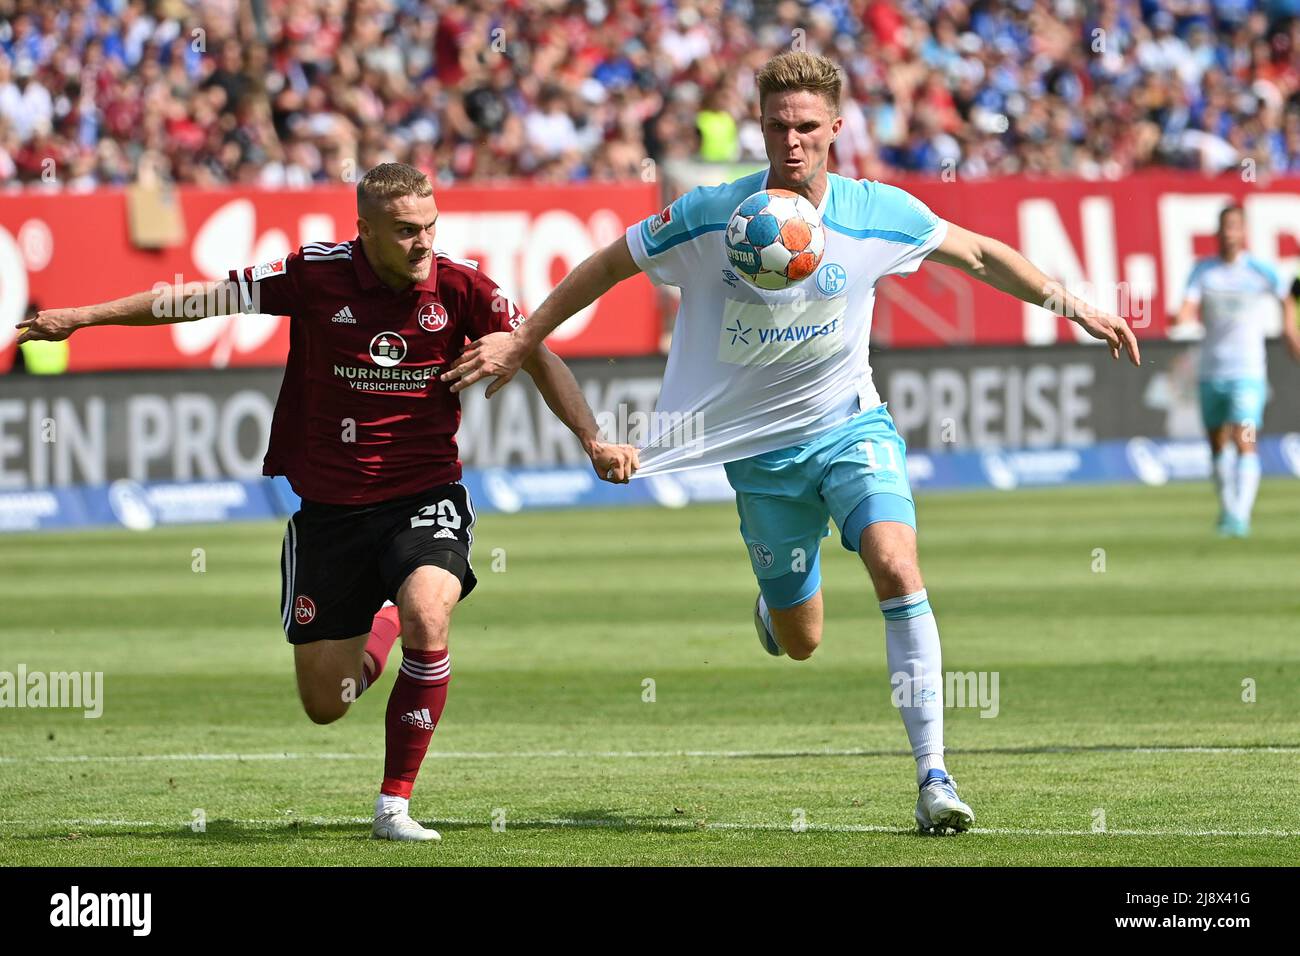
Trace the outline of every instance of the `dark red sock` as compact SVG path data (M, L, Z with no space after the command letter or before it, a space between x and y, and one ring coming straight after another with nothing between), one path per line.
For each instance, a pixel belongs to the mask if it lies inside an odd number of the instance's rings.
M424 651L403 648L403 660L389 697L386 718L386 747L384 776L381 794L409 798L420 767L445 704L450 673L448 650Z
M373 684L382 673L393 645L400 633L400 620L397 606L385 606L374 616L370 633L365 646L366 655L363 659L363 691Z

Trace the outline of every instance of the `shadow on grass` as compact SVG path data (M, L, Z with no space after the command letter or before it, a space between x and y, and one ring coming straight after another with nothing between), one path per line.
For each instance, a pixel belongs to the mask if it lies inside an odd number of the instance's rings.
M1267 751L1271 749L1294 750L1300 747L1300 740L1288 742L1207 744L1201 743L1168 743L1137 745L1125 744L1009 746L999 747L945 747L945 755L953 756L1006 755L1011 756L1102 753L1139 754L1151 751L1166 751L1194 753L1201 751ZM911 756L907 751L899 749L845 749L838 750L818 750L779 752L752 752L732 754L719 754L717 759L776 760L823 758L870 758Z
M287 818L283 821L209 820L204 831L194 832L188 825L166 826L90 824L7 836L9 840L33 842L95 840L118 838L202 844L281 844L288 840L347 840L371 842L369 819L335 820ZM583 808L543 818L506 820L502 833L527 832L532 833L590 831L686 836L702 833L741 835L776 834L791 832L785 824L757 825L716 821L698 813L686 812L668 817L633 817L611 808ZM491 821L441 820L420 817L421 822L445 833L491 832ZM869 830L872 837L913 837L915 830ZM815 826L808 833L818 834Z

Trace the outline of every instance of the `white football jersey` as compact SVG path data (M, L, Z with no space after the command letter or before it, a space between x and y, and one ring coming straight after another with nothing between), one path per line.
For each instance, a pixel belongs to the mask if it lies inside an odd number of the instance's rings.
M911 274L946 236L947 224L911 195L887 184L832 175L818 210L826 232L823 259L812 276L783 291L757 290L729 267L723 235L737 206L766 186L766 170L725 185L693 189L659 214L629 227L626 238L634 260L654 283L680 287L682 296L662 387L641 458L639 477L734 461L808 441L882 401L873 384L868 352L876 283L882 276Z
M1289 287L1270 266L1255 257L1242 253L1230 264L1217 256L1198 260L1189 278L1186 299L1200 305L1200 318L1205 330L1200 359L1200 377L1204 379L1263 378L1266 374L1265 328L1277 317L1278 300L1289 295Z

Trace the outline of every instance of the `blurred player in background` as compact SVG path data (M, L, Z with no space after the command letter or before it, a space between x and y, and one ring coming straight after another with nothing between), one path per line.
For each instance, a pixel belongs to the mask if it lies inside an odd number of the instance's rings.
M1220 212L1217 255L1199 260L1190 274L1185 298L1174 324L1175 330L1199 319L1205 330L1200 352L1199 387L1201 409L1212 452L1214 479L1220 506L1217 530L1224 536L1247 537L1261 471L1256 447L1268 388L1266 366L1265 327L1275 301L1281 300L1284 339L1293 358L1300 362L1300 332L1295 325L1295 305L1289 294L1290 286L1272 266L1245 252L1244 210L1233 204Z
M799 51L771 59L757 78L769 169L732 183L694 190L585 261L558 286L523 328L475 343L443 377L463 388L486 375L497 376L487 395L504 385L549 332L625 278L644 270L654 283L680 286L682 302L655 418L698 420L705 434L697 446L646 452L644 474L724 462L760 592L753 612L760 641L768 653L806 660L821 642L823 619L818 549L833 517L844 547L859 554L871 577L885 622L886 662L916 763L919 794L914 817L923 832L968 829L975 815L957 793L943 761L943 677L938 629L918 565L914 505L907 477L904 444L872 382L868 349L875 283L885 275L913 273L925 259L956 267L1002 291L1069 316L1095 337L1139 363L1138 345L1124 320L1088 307L1007 245L940 220L915 198L890 185L827 174L829 149L840 130L841 76L832 60ZM790 189L817 207L827 232L822 266L799 287L763 293L728 277L723 232L736 208L750 195L768 188ZM750 331L762 322L809 333L775 350Z
M283 628L294 649L298 690L307 715L319 725L336 721L381 673L400 630L404 655L387 704L384 773L371 833L378 839L429 841L441 836L410 818L409 797L446 700L450 673L448 638L452 610L477 584L470 562L475 513L462 477L455 436L460 420L459 397L437 377L469 339L518 327L525 317L474 262L449 257L433 248L438 211L428 177L409 165L389 163L374 167L358 183L358 238L340 243L311 243L273 262L232 271L228 279L146 292L95 306L45 310L19 324L21 341L60 341L78 329L100 325L158 325L242 311L291 317L290 347L263 472L287 477L303 504L288 523L281 558ZM526 367L550 408L580 440L601 479L626 483L638 464L635 448L600 442L597 425L569 369L545 347L531 354Z

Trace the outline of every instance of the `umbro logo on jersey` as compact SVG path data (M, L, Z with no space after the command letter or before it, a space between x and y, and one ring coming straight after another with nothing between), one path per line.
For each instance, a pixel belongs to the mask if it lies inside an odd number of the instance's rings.
M348 324L356 324L356 320L349 306L346 306L339 310L332 316L331 321L335 323Z
M427 708L422 708L408 712L401 717L401 721L412 725L420 729L433 731L434 727L430 712Z

